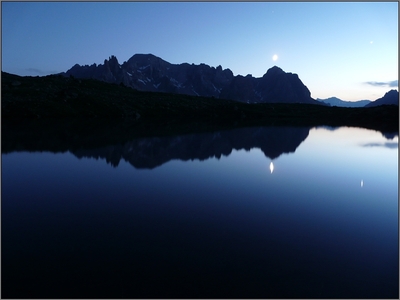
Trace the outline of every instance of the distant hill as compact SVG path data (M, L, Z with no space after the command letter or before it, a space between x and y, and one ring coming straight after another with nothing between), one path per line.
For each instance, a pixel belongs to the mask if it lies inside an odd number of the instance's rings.
M376 100L366 105L365 107L372 107L382 105L399 105L399 93L398 91L393 89L386 93L383 97Z
M185 63L179 64L172 64L152 54L135 54L127 61L120 64L115 56L111 56L108 60L104 60L104 64L96 65L97 64L81 66L77 64L67 71L60 74L67 77L71 76L82 79L95 79L111 83L122 84L140 91L161 92L218 98L250 103L297 103L322 104L310 97L310 90L302 83L297 74L287 73L276 66L269 69L263 77L257 78L250 75L244 76L239 75L234 76L230 69L224 69L220 66L216 67L211 67L203 63L199 65Z
M331 98L323 99L317 98L316 100L329 105L331 106L346 107L363 107L368 104L371 103L371 100L367 100L351 101L345 101L340 99L336 97L329 97Z

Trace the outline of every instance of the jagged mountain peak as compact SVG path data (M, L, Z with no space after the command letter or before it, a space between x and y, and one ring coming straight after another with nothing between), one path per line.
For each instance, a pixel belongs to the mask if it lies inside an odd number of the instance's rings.
M118 61L115 55L111 55L108 60L109 61L114 61L118 62Z
M119 68L119 63L117 58L115 57L117 56L111 55L108 60L106 59L105 58L104 63L105 67L107 65L114 66L112 67L118 66Z

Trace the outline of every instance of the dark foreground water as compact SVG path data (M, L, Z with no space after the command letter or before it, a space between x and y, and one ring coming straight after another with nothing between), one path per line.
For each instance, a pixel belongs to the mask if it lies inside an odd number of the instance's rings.
M14 152L2 155L2 205L1 210L2 298L315 298L399 298L398 202L398 138L370 130L343 127L334 130L323 128L258 128L165 138L138 139L125 144L93 149L77 149L62 153L38 152Z

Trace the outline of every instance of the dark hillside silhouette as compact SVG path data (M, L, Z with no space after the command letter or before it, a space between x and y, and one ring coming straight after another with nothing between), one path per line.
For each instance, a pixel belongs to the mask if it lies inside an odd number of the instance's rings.
M179 64L171 64L158 57L151 54L135 54L127 61L120 65L116 57L112 56L102 64L98 65L85 66L75 65L69 70L61 74L65 76L72 76L76 78L95 79L111 83L121 84L142 91L163 92L199 96L220 98L250 103L297 103L322 104L311 98L310 93L306 86L302 83L297 74L287 73L275 65L261 78L255 78L249 74L245 77L240 75L234 76L231 70L227 69L223 70L221 66L211 67L203 63L199 65L185 63Z
M399 92L396 90L392 89L383 96L383 97L376 100L366 105L365 107L373 107L383 105L395 105L399 106Z

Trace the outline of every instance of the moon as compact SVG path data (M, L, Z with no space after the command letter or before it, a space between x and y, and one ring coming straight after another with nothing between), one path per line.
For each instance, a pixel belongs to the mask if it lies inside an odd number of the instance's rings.
M272 58L274 62L275 61L278 59L278 55L275 54L275 56L274 54Z

